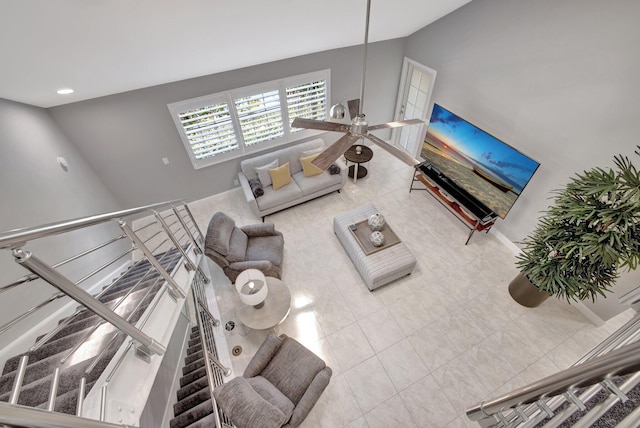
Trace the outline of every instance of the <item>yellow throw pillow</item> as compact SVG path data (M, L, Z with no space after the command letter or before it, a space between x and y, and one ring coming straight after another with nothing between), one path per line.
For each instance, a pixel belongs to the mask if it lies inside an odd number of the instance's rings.
M289 162L277 168L269 169L269 173L271 177L274 190L277 190L289 184L292 180L290 175Z
M302 165L305 177L313 176L320 174L324 171L318 167L312 164L312 161L318 157L319 153L299 158Z

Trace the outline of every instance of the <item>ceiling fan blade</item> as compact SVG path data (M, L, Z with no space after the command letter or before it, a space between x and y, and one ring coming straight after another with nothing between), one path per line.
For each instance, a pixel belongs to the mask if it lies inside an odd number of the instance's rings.
M406 152L386 142L370 133L365 136L380 147L404 162L410 166L415 166L421 162L414 158Z
M319 154L311 163L324 171L341 156L343 155L345 151L361 137L349 133L339 139L329 147Z
M398 121L390 122L382 124L369 126L367 130L374 130L386 128L393 128L417 124L423 124L424 121L417 119L408 119L410 120Z
M355 99L347 101L349 110L350 118L351 119L355 118L359 113L360 107L360 99Z
M295 118L292 123L292 127L299 128L311 129L315 129L325 131L344 132L348 132L350 128L349 125L331 122L300 118Z

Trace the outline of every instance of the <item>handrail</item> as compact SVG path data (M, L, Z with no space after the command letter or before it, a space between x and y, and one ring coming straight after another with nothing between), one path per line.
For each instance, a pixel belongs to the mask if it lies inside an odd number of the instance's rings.
M220 414L219 414L216 400L214 396L214 380L209 358L210 353L205 338L204 323L199 308L199 300L196 294L196 289L200 287L197 285L193 287L192 296L194 303L196 315L196 321L199 331L200 340L203 352L203 357L205 361L205 371L209 388L210 397L212 404L215 424L216 428L222 428ZM197 271L193 281L196 285L200 275Z
M603 341L574 363L572 366L578 365L592 359L597 356L602 355L635 341L640 331L640 313L638 313ZM531 418L528 423L536 423L544 419L548 413L545 407L552 411L558 409L566 400L560 394L546 401L544 400L539 400L529 405L522 410L526 415L533 415L537 411L542 409L545 413L539 413ZM596 384L582 392L579 398L582 402L588 401L591 396L602 389L602 384ZM562 412L564 413L569 411L574 412L577 406L569 406Z
M107 221L141 213L149 210L163 207L178 203L184 203L180 200L174 200L163 202L135 208L90 216L63 221L51 223L39 226L16 229L0 234L0 249L9 248L20 245L28 241L75 230L102 223Z
M18 405L11 405L0 401L0 424L8 426L18 427L51 428L122 428L130 427L135 428L131 426L122 424L115 424L66 414L47 411L42 409L34 408Z
M565 392L571 389L597 383L614 376L632 373L640 370L640 342L635 342L555 374L488 401L484 401L472 407L466 411L467 417L473 421L477 421L493 415L504 410L520 405L529 404L541 399Z

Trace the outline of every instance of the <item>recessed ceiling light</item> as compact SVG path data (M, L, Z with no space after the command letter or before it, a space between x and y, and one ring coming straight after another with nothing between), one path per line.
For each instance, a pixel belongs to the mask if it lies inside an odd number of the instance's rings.
M69 88L65 88L63 89L59 89L57 92L57 94L63 95L67 95L73 93L74 91L73 89Z

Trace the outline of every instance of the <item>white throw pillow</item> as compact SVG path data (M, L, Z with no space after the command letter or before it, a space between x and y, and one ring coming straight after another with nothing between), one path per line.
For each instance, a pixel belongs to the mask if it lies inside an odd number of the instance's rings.
M312 149L304 151L301 152L300 157L302 158L310 156L314 154L320 153L326 148L322 147L320 147L318 148Z
M268 169L273 169L278 167L278 159L276 159L270 163L260 167L256 167L255 170L262 185L264 187L272 185L272 180Z

